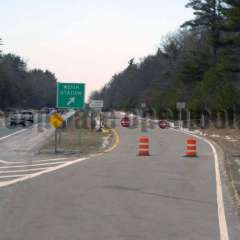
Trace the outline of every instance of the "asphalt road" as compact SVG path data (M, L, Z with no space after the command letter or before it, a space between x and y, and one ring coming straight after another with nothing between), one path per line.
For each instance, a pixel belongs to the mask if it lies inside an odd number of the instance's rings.
M216 190L216 182L214 158L210 145L202 141L198 140L198 158L184 158L186 135L172 130L151 130L144 134L150 136L151 146L151 157L137 157L138 137L143 134L138 130L133 130L122 128L117 129L120 136L120 144L113 151L81 161L67 167L21 182L6 187L0 188L0 240L114 240L208 240L220 239L218 208ZM228 212L227 217L227 222L230 239L239 239L239 224L228 218L232 215L231 206L225 205ZM227 194L224 186L224 194Z
M1 138L5 138L7 136L12 135L16 133L21 131L21 130L29 128L30 127L23 127L20 125L15 126L17 127L13 127L9 126L9 121L8 119L0 118L0 141L1 139ZM35 113L34 120L35 124L40 122L42 125L46 125L47 121L46 119L46 115L45 114L39 115L41 114L37 115Z
M1 118L0 123L0 139L8 135L13 134L18 131L22 129L21 127L12 128L8 127L5 127L4 119L3 121Z

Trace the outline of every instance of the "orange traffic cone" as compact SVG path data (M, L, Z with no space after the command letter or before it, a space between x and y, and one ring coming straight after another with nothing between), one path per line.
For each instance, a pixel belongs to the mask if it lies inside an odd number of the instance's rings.
M139 151L138 155L141 156L150 156L149 149L149 137L145 136L141 136L139 139Z
M187 139L187 150L185 154L185 157L197 157L197 149L196 145L197 143L196 139L195 139L191 137Z

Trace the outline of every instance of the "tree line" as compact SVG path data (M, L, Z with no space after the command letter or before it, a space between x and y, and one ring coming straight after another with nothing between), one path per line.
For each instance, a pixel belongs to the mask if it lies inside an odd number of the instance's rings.
M0 51L0 109L4 110L8 108L32 108L51 107L55 107L56 97L56 78L53 73L47 70L45 71L38 69L28 70L26 62L19 56L12 54L2 54Z
M186 7L194 9L194 19L183 23L180 29L175 33L167 35L160 45L155 54L147 56L141 61L136 63L133 57L129 62L127 68L113 76L110 82L105 85L100 91L96 91L91 94L91 99L104 99L104 104L106 109L119 109L130 110L140 106L142 102L153 108L159 112L163 109L170 108L175 108L177 102L186 102L189 110L200 111L204 109L219 110L230 110L240 106L240 2L236 0L189 0Z

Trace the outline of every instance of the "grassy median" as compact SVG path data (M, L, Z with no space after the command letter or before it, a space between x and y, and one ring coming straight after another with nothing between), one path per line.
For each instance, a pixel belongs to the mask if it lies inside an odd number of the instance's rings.
M110 131L103 133L104 132L89 129L76 127L74 120L69 122L66 127L60 130L58 135L57 154L60 155L78 155L85 156L94 153L103 151L112 144L112 136ZM55 154L55 137L53 134L46 142L42 147L39 152L39 154Z

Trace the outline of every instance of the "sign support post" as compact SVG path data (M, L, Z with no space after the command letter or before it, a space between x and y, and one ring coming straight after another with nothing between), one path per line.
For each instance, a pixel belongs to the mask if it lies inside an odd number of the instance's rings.
M83 83L62 83L58 82L57 85L57 104L56 109L77 109L82 110L84 107L85 101L85 84ZM62 137L62 133L60 128L62 125L64 121L60 114L56 113L54 113L50 118L50 122L53 127L55 127L55 148L54 146L55 155L58 151L58 144L61 144Z
M55 138L54 149L55 155L57 152L58 142L58 138L59 130L62 125L64 121L64 120L61 115L56 112L52 114L49 119L50 124L55 128L55 134L54 132Z
M177 102L176 105L177 110L178 108L179 114L179 127L181 130L183 126L182 115L182 110L186 108L186 103L184 102Z
M55 151L54 151L56 155L57 153L57 129L55 129Z
M188 120L187 124L188 126L188 130L191 130L191 112L189 111L187 111L187 122Z
M89 107L92 109L91 114L91 129L93 130L94 127L97 128L98 131L101 131L103 127L102 109L104 106L104 101L102 100L91 100L89 104ZM92 121L96 122L94 123L94 125Z

